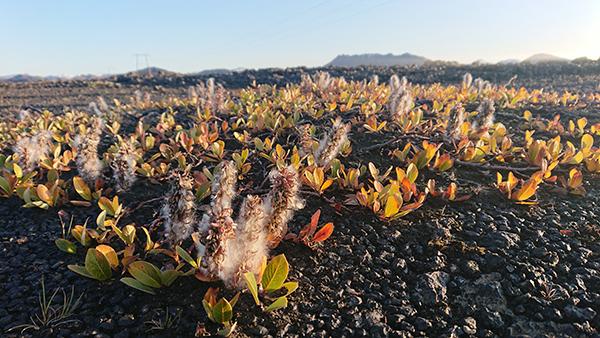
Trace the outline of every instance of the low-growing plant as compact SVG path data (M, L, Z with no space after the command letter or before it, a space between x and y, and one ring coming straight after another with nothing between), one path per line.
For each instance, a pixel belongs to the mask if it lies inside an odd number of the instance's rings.
M440 197L446 200L451 201L459 202L460 201L464 201L470 198L472 196L468 194L460 196L457 195L458 186L455 182L450 183L446 189L436 189L436 184L434 179L429 179L427 185L427 189L429 194L434 197Z
M231 335L235 330L237 325L236 321L232 323L233 315L233 308L236 304L239 298L239 292L230 300L221 297L217 302L217 295L219 290L216 288L209 288L205 294L202 303L207 316L212 322L223 325L223 328L218 331L218 334L226 337Z
M321 194L328 188L333 184L334 180L330 178L326 178L323 168L319 167L312 169L307 168L304 172L304 179L308 186L320 194Z
M109 246L105 245L101 245L95 248L89 248L86 255L84 266L76 265L68 265L68 268L72 271L83 276L100 281L106 281L112 278L112 269L116 268L119 264L116 252Z
M246 282L248 290L252 295L256 304L262 307L262 302L270 302L264 309L267 313L273 311L286 307L288 303L288 296L298 288L298 282L292 281L286 282L289 271L289 265L284 255L282 254L272 258L268 264L262 269L258 275L258 282L255 273L248 272L243 275Z
M415 148L415 153L410 163L414 163L418 169L422 169L427 166L430 162L436 155L441 144L434 144L427 141L423 141L422 145L422 149Z
M175 280L183 274L180 270L182 265L180 265L174 269L161 270L153 264L145 261L135 261L127 264L127 270L132 277L125 277L121 278L121 282L131 287L150 294L155 295L156 293L155 289L171 286Z
M535 204L536 202L528 200L535 195L539 185L543 179L543 175L541 172L537 172L531 176L528 180L517 179L512 172L509 172L506 182L498 171L497 176L497 182L496 184L500 191L506 194L508 198L513 200L520 204ZM520 185L519 189L515 188Z
M329 222L324 225L317 231L318 224L321 212L321 209L319 209L312 215L310 223L304 226L297 235L291 233L286 236L286 239L292 240L296 242L302 243L310 247L314 246L318 243L322 242L329 238L333 232L334 228L333 223Z
M104 211L109 215L115 217L119 216L119 215L123 209L121 203L119 203L119 198L115 195L112 200L111 200L106 197L102 196L98 201L98 205L100 209Z
M71 254L76 254L76 245L71 241L67 239L67 234L70 234L73 226L74 218L75 217L71 216L68 227L66 225L62 217L65 213L63 211L59 211L58 216L59 214L59 218L61 225L61 238L57 238L55 241L55 245L62 251Z
M581 171L576 168L574 168L569 171L568 176L566 179L563 177L558 177L562 185L570 194L582 196L586 194L586 190L583 186L583 175Z
M154 318L150 321L146 321L145 324L149 326L147 332L172 330L178 326L181 319L181 314L182 314L180 310L176 310L174 314L170 311L167 306L164 311L164 317Z
M16 326L9 329L8 331L20 330L21 333L31 330L39 331L45 329L54 329L59 327L68 325L76 321L71 318L75 313L79 306L84 293L82 293L76 299L74 286L68 295L62 288L56 288L52 294L48 297L43 277L41 280L41 291L38 296L39 312L31 316L29 323ZM62 305L55 304L55 299L59 292L62 293Z
M415 164L411 162L406 171L400 168L396 168L396 180L391 180L385 185L380 182L379 170L370 164L370 169L371 173L374 178L373 184L366 189L363 186L355 195L356 199L360 205L370 208L375 213L382 219L391 220L402 217L415 210L421 207L427 194L418 192L415 184L418 174L418 170ZM383 178L387 178L391 170L383 174ZM411 203L405 203L411 201Z

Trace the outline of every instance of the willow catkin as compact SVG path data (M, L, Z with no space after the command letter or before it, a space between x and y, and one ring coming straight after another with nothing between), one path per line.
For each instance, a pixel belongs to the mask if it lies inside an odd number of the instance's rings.
M343 123L339 117L334 123L331 131L326 134L321 140L318 148L315 154L315 160L318 166L326 166L338 156L343 146L348 141L348 133L350 129L350 124Z
M132 186L136 179L136 156L134 147L130 141L124 140L119 144L117 153L114 155L110 165L113 171L113 178L115 182L117 190L122 191L129 189Z
M196 219L196 207L195 196L192 190L193 186L193 178L187 174L179 174L176 181L167 195L161 210L161 218L163 219L165 227L165 236L168 241L172 243L179 243L189 237L193 231Z
M77 154L75 160L79 175L89 184L93 185L98 178L102 175L103 163L98 156L98 146L100 142L103 126L103 120L99 117L94 117L91 125L86 135L78 135L75 137L74 144L77 150Z
M271 190L265 200L265 208L268 219L267 226L269 247L276 247L286 234L288 228L287 224L291 219L295 211L304 208L304 202L299 196L301 184L299 175L296 169L292 165L278 170L279 169L275 169L270 172L269 176L271 183Z

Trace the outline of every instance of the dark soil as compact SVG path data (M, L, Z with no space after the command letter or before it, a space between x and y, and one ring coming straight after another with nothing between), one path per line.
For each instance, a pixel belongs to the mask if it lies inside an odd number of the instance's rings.
M442 182L457 181L464 192L475 195L465 202L447 203L431 198L417 211L390 223L382 222L366 209L357 207L339 212L318 197L306 194L307 207L296 215L290 226L297 231L317 208L322 208L321 220L335 222L335 232L322 246L314 250L293 242L285 242L275 251L285 253L291 267L290 279L299 281L301 287L291 296L288 308L272 314L260 313L248 296L244 295L234 309L234 319L238 324L237 334L243 336L348 336L445 336L450 337L535 336L598 336L600 328L600 185L595 177L586 175L586 197L567 196L557 189L543 187L538 194L540 204L533 206L521 206L510 202L494 188L495 173L465 168L438 178ZM172 287L163 289L154 297L125 286L116 279L104 284L81 277L67 269L67 264L81 264L84 254L80 247L77 256L60 252L53 243L62 231L55 210L24 209L19 199L0 199L0 319L0 329L7 338L21 336L20 331L6 332L9 328L29 322L29 317L38 311L40 280L44 277L47 290L75 287L75 292L83 295L81 307L76 311L75 322L51 331L25 331L24 336L97 337L193 336L198 325L205 325L209 332L216 332L216 326L208 321L201 304L202 298L209 285L191 278L179 278ZM371 136L352 130L353 154L342 161L348 164L373 162L379 165L390 165L389 147L382 147L359 156L360 149L385 142L391 135ZM163 195L166 187L140 180L129 193L120 195L126 206L135 206L140 201ZM182 314L174 327L164 331L150 331L148 321L161 318L165 311ZM154 202L139 210L131 217L138 225L151 223L160 205ZM95 210L69 207L65 209L79 220L96 217ZM497 118L507 125L516 124L516 112L500 111ZM600 108L577 113L588 117L590 125L599 121ZM461 180L480 182L481 189L471 192ZM343 194L329 189L325 196L341 202ZM549 119L556 111L540 110ZM569 118L573 112L563 111L564 118Z

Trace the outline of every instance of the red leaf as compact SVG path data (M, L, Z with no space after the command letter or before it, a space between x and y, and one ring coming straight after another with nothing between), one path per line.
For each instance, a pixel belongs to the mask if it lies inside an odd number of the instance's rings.
M319 209L312 215L310 224L307 224L300 232L298 237L301 239L305 239L308 237L312 236L315 232L317 228L318 223L320 216L321 210Z
M566 230L562 229L564 230L560 230L560 233L563 235L567 236L571 236L572 234L572 230Z
M470 194L466 194L468 195L463 195L459 197L456 197L454 201L456 202L460 202L465 201L471 198L473 196Z
M334 228L334 227L333 223L328 223L325 225L314 235L313 240L316 243L324 241L330 237L333 232Z

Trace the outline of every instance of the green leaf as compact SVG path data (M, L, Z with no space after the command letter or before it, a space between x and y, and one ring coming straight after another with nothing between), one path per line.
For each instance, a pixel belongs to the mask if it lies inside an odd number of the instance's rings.
M157 267L150 263L143 261L136 261L128 265L128 272L136 279L145 285L150 287L157 288L161 288L161 280L160 271Z
M48 182L54 182L58 180L59 176L58 172L56 169L52 169L48 171L47 176Z
M127 277L123 277L120 281L127 285L131 287L150 294L154 295L156 294L154 290L154 289L143 284L137 280L133 278Z
M181 275L181 272L176 270L169 270L165 271L162 271L160 274L161 280L161 284L168 287L169 286Z
M100 252L95 249L90 248L87 252L85 260L85 269L96 279L101 281L105 281L111 278L112 274L110 264L105 256Z
M5 193L9 195L12 194L12 190L9 183L4 177L0 176L0 188L5 191Z
M285 296L277 298L273 303L272 303L267 307L265 311L268 312L274 311L279 309L287 307L288 303L288 301L286 297Z
M96 278L87 271L85 267L78 265L67 265L68 269L87 278L96 279Z
M248 287L248 289L251 293L253 297L256 304L257 305L261 304L260 303L258 296L258 289L257 282L255 276L253 272L247 272L244 274L244 278Z
M289 270L289 266L284 254L280 254L272 259L267 266L263 274L261 283L263 288L268 292L271 292L280 289L287 277Z
M179 246L176 246L176 250L177 254L189 264L196 269L198 269L198 265L196 261L190 256L188 252Z
M215 305L212 310L213 317L216 323L223 324L229 322L232 318L232 308L229 302L225 298L221 298Z
M55 240L55 243L58 248L62 251L71 254L75 254L76 252L76 245L70 241L62 238L60 238Z

